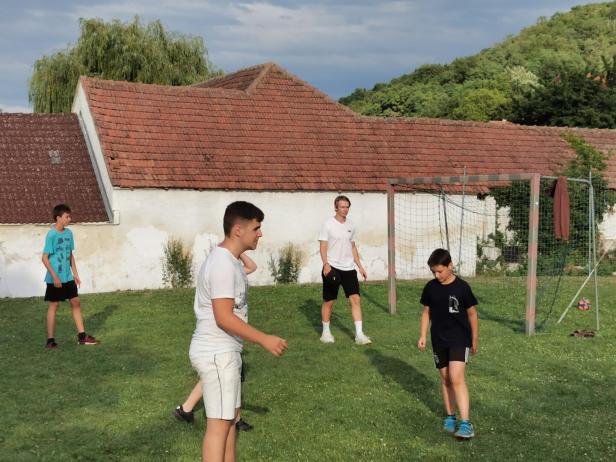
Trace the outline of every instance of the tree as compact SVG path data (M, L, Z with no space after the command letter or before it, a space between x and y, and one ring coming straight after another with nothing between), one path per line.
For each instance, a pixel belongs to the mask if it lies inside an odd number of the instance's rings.
M454 109L451 114L453 118L463 120L485 121L502 119L507 117L510 104L510 98L497 89L481 88L468 91L465 93L460 102L459 106Z
M523 124L557 126L603 128L616 128L616 86L608 86L613 79L609 67L604 75L591 71L573 71L565 69L560 70L555 76L538 88L526 99L517 100L514 109L514 116L513 121Z
M29 98L35 112L69 112L79 76L84 75L114 80L171 85L186 85L206 80L212 76L219 74L208 60L207 51L202 38L165 31L160 21L155 21L143 26L138 16L132 22L124 23L116 20L106 23L99 19L80 19L80 36L76 44L50 56L44 56L35 62L29 89Z
M358 89L348 97L339 100L361 114L392 116L427 116L470 120L509 119L513 114L520 123L542 124L542 114L533 115L533 103L525 102L535 93L539 93L534 100L542 104L541 99L553 98L554 103L561 88L541 88L549 85L557 69L570 73L578 73L579 78L585 77L585 69L594 69L593 76L609 73L611 63L606 63L604 56L612 56L616 50L616 2L600 3L575 7L568 13L557 13L549 19L542 18L534 25L475 55L457 59L447 64L429 64L419 67L411 73L392 79L389 83L376 85L370 90ZM579 121L579 125L611 127L615 106L610 91L599 91L597 83L584 82L583 90L591 99L591 105L584 105L583 97L577 97L571 102L564 101L564 108L570 110L570 114L564 114L562 119L552 124L571 125ZM608 88L616 88L616 82L612 83L608 78L605 82ZM570 82L573 87L582 82ZM530 117L526 117L527 110L531 112ZM580 110L581 116L575 117Z

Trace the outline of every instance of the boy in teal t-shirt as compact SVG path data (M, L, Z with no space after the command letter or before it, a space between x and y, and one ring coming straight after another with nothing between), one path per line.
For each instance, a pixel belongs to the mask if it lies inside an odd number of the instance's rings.
M72 315L78 331L78 343L84 345L94 345L99 342L93 337L86 334L83 321L77 287L80 283L73 252L75 247L72 231L66 227L71 221L71 208L64 204L60 204L53 208L53 216L55 223L47 234L43 251L42 261L47 270L45 281L47 285L44 299L50 303L47 314L47 341L46 348L53 349L58 347L54 337L56 314L60 301L69 300L72 311Z

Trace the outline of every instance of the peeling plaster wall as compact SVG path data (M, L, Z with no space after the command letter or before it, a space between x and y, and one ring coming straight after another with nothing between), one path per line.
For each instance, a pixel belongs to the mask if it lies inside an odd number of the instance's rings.
M164 245L170 237L179 238L193 253L193 267L195 274L212 247L223 239L222 219L226 205L234 200L249 200L264 210L263 234L257 250L251 253L259 268L251 277L251 283L257 285L273 283L267 261L285 244L291 242L299 246L304 251L304 264L298 282L319 282L321 266L317 236L323 221L334 214L333 200L337 194L323 192L307 193L196 191L186 190L126 190L114 189L112 200L114 211L119 217L119 224L71 224L76 244L75 256L82 283L80 291L84 293L162 287L162 262ZM51 225L0 225L0 297L43 296L45 269L41 261L44 238ZM347 193L353 204L349 217L357 226L356 242L370 279L385 279L387 275L387 228L386 195L382 193Z
M251 253L259 268L251 277L251 283L257 285L272 283L268 262L284 244L291 242L301 247L304 253L304 264L299 277L301 283L320 282L321 263L317 238L321 224L328 217L333 215L333 200L337 194L328 192L309 193L196 191L184 190L113 190L114 209L119 218L119 224L76 224L71 226L76 240L76 260L82 283L80 291L84 293L162 287L162 262L164 245L170 237L180 238L193 253L193 267L195 274L212 247L223 239L222 218L226 204L236 200L249 200L264 210L263 234L257 250ZM45 269L40 261L44 239L50 225L0 225L0 297L43 296ZM370 280L383 280L387 278L387 207L385 193L348 193L352 205L349 217L357 227L356 242ZM608 244L616 238L616 216L611 215L600 227L602 237ZM416 255L406 261L410 271L416 263L424 270L424 262L427 257ZM431 242L421 247L431 251L433 246ZM423 270L422 277L430 276Z

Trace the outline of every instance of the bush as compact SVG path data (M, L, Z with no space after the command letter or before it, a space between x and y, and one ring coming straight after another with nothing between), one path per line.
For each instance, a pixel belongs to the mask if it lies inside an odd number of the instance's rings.
M276 283L296 283L298 279L304 255L301 249L292 243L287 243L280 251L276 260L273 256L270 256L269 265L271 273Z
M185 250L180 239L170 238L167 242L164 248L163 269L163 282L167 287L180 288L191 287L193 282L192 265L192 254L189 250Z

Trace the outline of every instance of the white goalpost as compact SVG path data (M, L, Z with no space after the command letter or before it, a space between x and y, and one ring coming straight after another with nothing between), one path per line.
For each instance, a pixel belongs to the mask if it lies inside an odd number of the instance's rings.
M388 253L389 275L389 312L395 314L397 302L397 281L432 277L426 263L429 255L436 247L450 250L457 274L467 278L478 276L525 278L525 300L519 302L525 305L525 333L533 336L536 328L537 306L541 307L548 317L554 305L563 275L587 275L589 281L594 275L596 318L597 329L599 324L598 286L595 268L597 261L593 186L589 179L566 178L569 206L568 235L564 236L554 232L562 226L554 223L555 200L551 195L556 178L533 173L436 177L397 178L388 180Z

